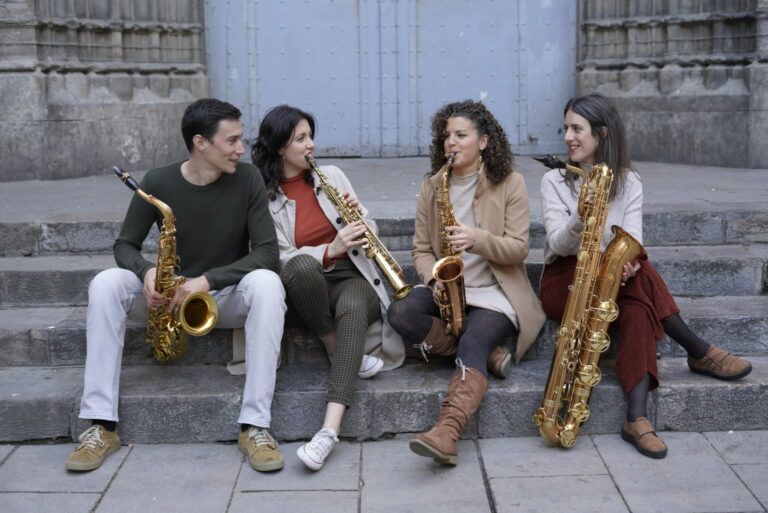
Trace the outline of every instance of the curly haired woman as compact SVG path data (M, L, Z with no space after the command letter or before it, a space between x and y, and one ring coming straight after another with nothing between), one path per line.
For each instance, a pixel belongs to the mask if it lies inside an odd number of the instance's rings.
M408 297L389 306L388 315L390 323L405 340L427 353L445 356L457 355L456 366L446 396L441 403L439 418L431 430L412 439L410 449L443 464L455 465L457 461L457 441L468 420L477 409L487 389L488 368L499 377L506 377L511 357L505 345L514 333L518 333L515 357L517 362L534 341L546 318L527 277L524 261L528 253L529 213L527 192L521 174L513 172L511 151L504 129L482 103L471 100L444 105L432 119L431 172L422 185L419 197L415 225L413 261L424 286L416 287ZM467 309L465 329L457 339L446 333L446 324L440 317L435 297L444 286L432 278L432 267L441 256L441 239L445 235L455 252L462 252ZM450 187L450 199L457 225L445 227L445 234L439 233L439 213L435 198L447 160L446 153L454 156Z

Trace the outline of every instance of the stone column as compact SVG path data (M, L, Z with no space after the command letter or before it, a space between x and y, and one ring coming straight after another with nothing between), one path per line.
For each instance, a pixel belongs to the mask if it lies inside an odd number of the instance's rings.
M200 0L166 0L159 2L144 0L0 0L0 155L0 181L69 178L103 173L114 163L136 171L185 157L186 153L179 127L181 114L188 103L209 94L203 51L203 12Z
M633 159L738 167L767 167L763 151L768 116L768 0L737 0L725 2L638 0L580 0L580 31L577 70L577 94L600 92L614 99L627 125Z

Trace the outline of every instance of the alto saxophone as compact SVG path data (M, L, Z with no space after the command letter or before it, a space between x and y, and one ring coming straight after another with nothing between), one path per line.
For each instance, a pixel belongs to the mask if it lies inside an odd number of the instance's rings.
M600 356L610 346L610 338L607 332L609 324L618 317L618 308L615 302L621 282L623 264L646 257L646 252L638 241L618 226L611 226L614 236L605 251L601 253L601 245L608 212L608 197L614 172L604 164L596 164L589 173L555 159L558 163L550 167L563 167L583 178L579 199L578 210L584 224L579 250L576 256L577 264L561 324L557 332L556 346L542 403L533 415L533 422L537 425L542 436L552 444L573 447L581 427L591 413L588 404L592 388L600 382L602 376L599 367Z
M404 298L412 291L412 285L405 282L403 270L383 244L356 208L352 208L337 188L329 183L326 176L321 172L314 158L307 154L305 158L312 170L318 177L321 187L344 222L348 224L358 221L362 222L366 230L363 236L366 240L362 247L367 257L375 262L381 270L391 285L394 291L394 299L399 300Z
M436 201L441 249L441 259L434 264L432 271L432 277L443 285L443 289L438 293L438 305L441 317L446 323L446 333L458 338L464 330L466 322L466 299L463 274L465 269L459 251L454 251L447 238L446 227L451 226L457 226L449 193L449 182L453 167L454 154L446 154L447 162L443 170L440 185L437 191Z
M205 292L195 292L186 296L176 312L169 312L166 305L150 309L147 327L146 342L153 346L153 355L159 361L165 361L182 356L188 350L188 335L203 336L212 330L218 319L218 308L216 302L211 295ZM137 182L126 172L114 165L113 170L126 185L143 199L157 208L163 216L163 220L158 239L158 251L155 282L155 290L169 300L174 296L177 287L186 280L184 276L175 276L174 271L179 261L176 251L175 226L175 218L169 206L160 200L142 190Z

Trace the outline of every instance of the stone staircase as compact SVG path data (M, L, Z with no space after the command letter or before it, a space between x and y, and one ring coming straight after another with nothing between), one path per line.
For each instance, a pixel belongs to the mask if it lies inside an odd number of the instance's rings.
M764 210L735 210L721 213L689 211L657 212L645 215L645 236L648 253L678 301L684 316L699 334L736 353L750 356L755 369L747 379L731 384L690 374L680 347L665 340L659 346L662 387L652 395L649 411L661 430L764 429L768 424L768 303L768 207ZM61 222L0 222L0 409L0 442L74 438L85 425L77 418L85 352L85 310L88 282L97 272L114 265L110 250L121 223L113 221L65 220ZM231 358L231 332L221 329L194 341L187 357L171 364L159 364L151 359L141 326L128 326L121 384L121 436L125 442L204 442L235 439L244 377L229 376L223 364ZM342 437L376 438L427 429L437 414L439 398L446 388L452 366L445 360L426 364L410 358L402 368L359 383L355 401L344 420ZM283 343L283 360L273 404L273 430L281 440L310 438L322 422L329 367L317 341L298 328L288 328ZM466 435L484 437L532 435L537 432L530 420L546 381L556 326L550 321L521 365L512 367L508 380L491 380L489 392ZM592 395L593 414L585 426L587 433L618 432L624 410L623 395L606 361L606 376ZM379 218L381 237L415 283L409 251L413 229L413 218ZM543 226L533 219L528 271L535 288L542 268ZM155 243L151 239L145 248L151 253Z

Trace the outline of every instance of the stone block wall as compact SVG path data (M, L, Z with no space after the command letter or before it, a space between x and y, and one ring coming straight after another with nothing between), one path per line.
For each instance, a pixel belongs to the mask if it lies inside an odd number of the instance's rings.
M199 0L0 0L0 155L0 181L71 178L102 173L115 163L136 171L182 158L187 154L178 128L181 114L188 103L209 94L209 83L204 67L203 8Z
M580 25L577 73L577 94L599 91L615 99L627 125L633 159L735 167L767 167L765 154L768 123L768 0L581 0L580 5Z

